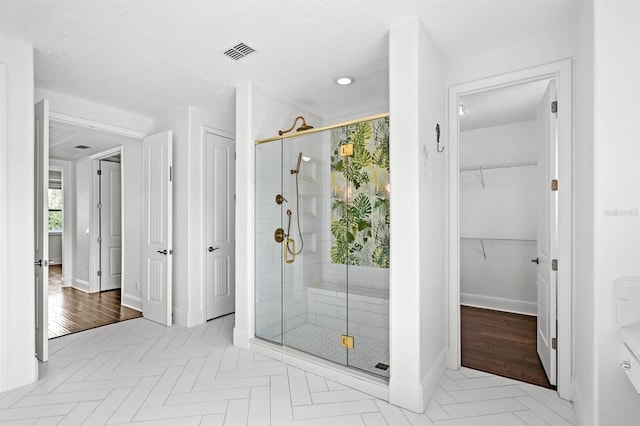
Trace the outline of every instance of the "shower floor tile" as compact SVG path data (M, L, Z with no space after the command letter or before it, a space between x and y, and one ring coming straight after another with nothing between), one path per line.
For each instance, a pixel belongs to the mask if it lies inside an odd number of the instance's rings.
M390 369L385 370L375 367L379 363L389 366L389 346L387 342L371 338L354 335L354 349L350 350L343 348L340 344L341 331L307 323L284 334L284 345L312 354L337 363L357 368L376 375L389 378Z

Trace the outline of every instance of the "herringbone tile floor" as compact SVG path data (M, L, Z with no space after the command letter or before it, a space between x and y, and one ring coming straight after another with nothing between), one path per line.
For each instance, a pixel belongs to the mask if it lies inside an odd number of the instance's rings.
M415 414L355 390L249 351L239 349L231 345L233 315L188 329L177 326L167 328L141 318L78 333L50 341L50 361L42 367L40 380L30 385L0 394L0 424L100 425L105 424L196 425L450 425L575 425L575 418L571 404L560 399L554 391L468 369L448 370L425 414Z

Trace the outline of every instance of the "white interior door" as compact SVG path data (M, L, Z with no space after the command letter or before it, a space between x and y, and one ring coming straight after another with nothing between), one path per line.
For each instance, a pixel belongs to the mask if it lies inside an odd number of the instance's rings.
M538 227L537 254L538 258L537 277L537 351L549 381L552 386L556 384L557 357L556 348L557 324L557 273L552 265L557 257L557 191L552 190L552 180L557 179L557 114L552 111L552 102L556 102L557 98L555 81L551 80L538 107L538 127L539 131L538 146Z
M205 198L206 266L206 310L207 320L234 312L235 308L235 157L235 144L233 140L218 135L207 133L205 143L206 154L205 161L205 174L206 178L205 187L206 194Z
M143 316L151 320L168 326L172 325L172 169L172 131L166 131L161 133L146 137L143 141L143 237L143 286L142 290L143 304Z
M48 361L48 242L48 173L49 141L49 107L48 100L42 100L35 105L35 189L35 198L34 202L35 212L35 251L34 255L35 263L35 275L36 349L36 357L43 362Z
M121 187L121 167L119 163L100 160L100 241L100 251L101 291L117 289L121 287L122 267L122 254Z

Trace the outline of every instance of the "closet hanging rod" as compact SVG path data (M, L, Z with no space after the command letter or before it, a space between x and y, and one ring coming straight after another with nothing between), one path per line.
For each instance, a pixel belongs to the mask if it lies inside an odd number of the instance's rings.
M461 240L472 240L493 241L507 241L528 242L535 242L538 240L534 239L510 238L489 238L467 237L461 237Z
M528 161L526 162L520 162L497 164L483 165L463 167L460 168L460 172L494 169L508 168L517 167L536 166L538 162L534 161Z

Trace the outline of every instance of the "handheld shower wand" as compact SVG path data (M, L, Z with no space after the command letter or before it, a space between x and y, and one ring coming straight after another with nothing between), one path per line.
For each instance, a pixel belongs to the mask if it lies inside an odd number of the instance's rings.
M297 164L295 169L290 170L291 175L292 174L296 174L296 176L299 172L302 158L302 152L299 152L297 160ZM297 182L297 175L296 177L296 184Z
M296 193L296 219L298 232L300 240L300 249L296 253L295 244L293 250L295 252L290 254L298 255L302 252L304 245L303 237L302 237L300 221L299 208L299 174L301 163L303 156L302 152L299 152L297 160L296 168L289 170L291 174L295 175ZM290 221L291 216L288 211ZM305 156L305 161L309 161L308 160Z

